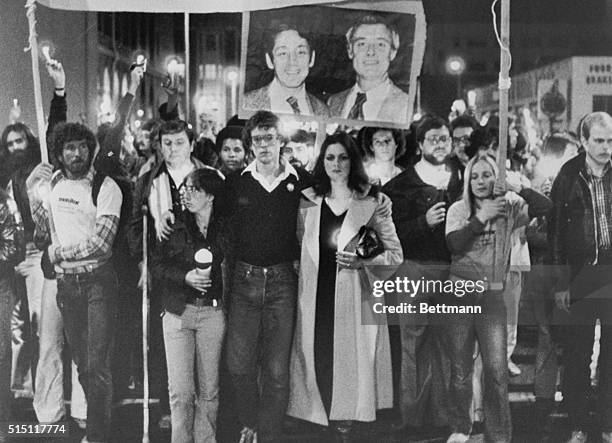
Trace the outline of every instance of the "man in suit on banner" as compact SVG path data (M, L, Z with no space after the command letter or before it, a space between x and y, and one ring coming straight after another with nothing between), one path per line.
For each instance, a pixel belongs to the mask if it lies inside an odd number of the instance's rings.
M400 44L398 32L381 18L373 15L364 15L346 33L348 56L351 60L356 74L356 83L350 88L330 96L327 103L332 117L338 117L359 120L381 121L402 124L408 124L409 96L394 84L388 75L389 66L396 56Z
M309 43L295 27L283 24L272 30L267 38L266 61L268 68L274 70L274 79L268 84L258 89L244 93L244 108L250 110L267 110L277 113L311 116L318 116L329 117L329 112L326 104L305 90L305 81L315 61L315 51L311 48Z

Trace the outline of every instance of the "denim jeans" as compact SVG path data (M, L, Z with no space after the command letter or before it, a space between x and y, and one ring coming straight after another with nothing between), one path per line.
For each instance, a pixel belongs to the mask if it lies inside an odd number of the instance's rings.
M507 356L509 361L515 349L517 344L518 319L519 307L523 285L522 271L509 271L506 277L503 294L504 302L506 306L507 316L507 340L508 344L507 349Z
M551 326L554 306L552 280L549 270L542 266L535 265L526 276L525 280L526 298L530 302L531 308L538 331L538 341L536 353L535 374L535 395L537 400L554 400L557 388L558 362L557 347Z
M267 267L260 267L238 262L235 269L229 316L227 351L228 368L231 374L235 392L239 419L243 425L256 429L260 441L272 440L279 437L283 418L288 404L289 359L294 327L297 292L297 276L290 262ZM258 362L261 369L261 390L257 386Z
M36 376L33 406L38 420L44 423L59 421L66 414L64 399L64 385L62 352L64 344L64 331L62 317L57 304L57 280L44 279L40 321L38 326L39 334L39 356ZM72 362L72 387L70 411L73 418L86 419L87 405L84 392L78 380L76 364Z
M511 443L511 420L508 396L507 343L507 331L506 310L501 292L485 292L475 304L482 307L482 313L448 315L448 324L444 325L446 345L451 362L451 373L449 418L453 432L468 434L471 426L469 411L472 399L472 380L474 347L477 339L479 345L483 363L484 383L484 393L485 441L499 443Z
M188 304L181 317L166 311L163 317L163 330L167 364L172 425L171 443L215 442L217 414L219 399L219 364L225 329L225 317L221 307L196 306ZM194 373L194 366L197 372L197 377ZM198 386L196 390L196 379Z
M37 249L33 243L28 243L25 260L15 267L17 279L22 279L21 283L26 292L27 302L29 313L29 333L22 335L15 330L15 340L13 344L13 352L14 370L12 376L12 388L17 397L34 397L32 376L36 368L32 365L36 359L34 353L36 348L35 343L40 332L41 302L45 281L41 267L42 252ZM23 327L27 327L24 323Z
M112 397L113 392L111 368L116 312L117 279L112 266L107 264L87 274L66 275L58 275L58 289L57 302L63 317L65 333L72 350L79 374L79 380L85 392L88 405L87 412L87 439L91 442L101 442L108 441L110 432Z

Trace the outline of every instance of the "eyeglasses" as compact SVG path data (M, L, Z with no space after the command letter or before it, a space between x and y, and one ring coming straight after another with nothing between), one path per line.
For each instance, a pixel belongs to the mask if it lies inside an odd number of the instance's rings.
M431 136L425 137L425 139L428 143L433 144L441 144L439 143L445 144L449 142L450 140L449 136L445 135L442 135L438 136L433 135Z
M257 135L252 137L252 141L254 145L269 144L273 142L278 136L274 134L267 134L265 135Z
M453 144L461 144L465 145L469 144L470 138L470 136L466 135L465 136L457 137L453 137L452 140Z

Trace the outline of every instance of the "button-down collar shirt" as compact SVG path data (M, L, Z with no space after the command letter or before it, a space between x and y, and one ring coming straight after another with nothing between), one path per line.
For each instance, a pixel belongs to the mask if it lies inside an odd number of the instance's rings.
M271 183L261 174L257 171L256 165L256 161L251 162L243 171L242 174L243 175L248 172L251 173L252 177L269 193L273 192L279 185L283 181L291 175L294 175L299 181L299 177L296 170L291 166L291 164L283 160L281 160L280 166L281 170L280 174L276 177L274 181Z

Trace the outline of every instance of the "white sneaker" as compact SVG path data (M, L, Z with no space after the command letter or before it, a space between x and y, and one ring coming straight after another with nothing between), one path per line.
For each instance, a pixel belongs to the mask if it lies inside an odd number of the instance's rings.
M520 368L511 360L508 360L508 371L510 372L511 376L517 376L521 374L522 372Z
M469 440L469 436L465 434L461 433L452 433L449 437L447 441L447 443L465 443Z
M568 443L586 443L588 438L588 434L584 432L579 430L575 430L574 432L573 430L571 437L567 442Z

